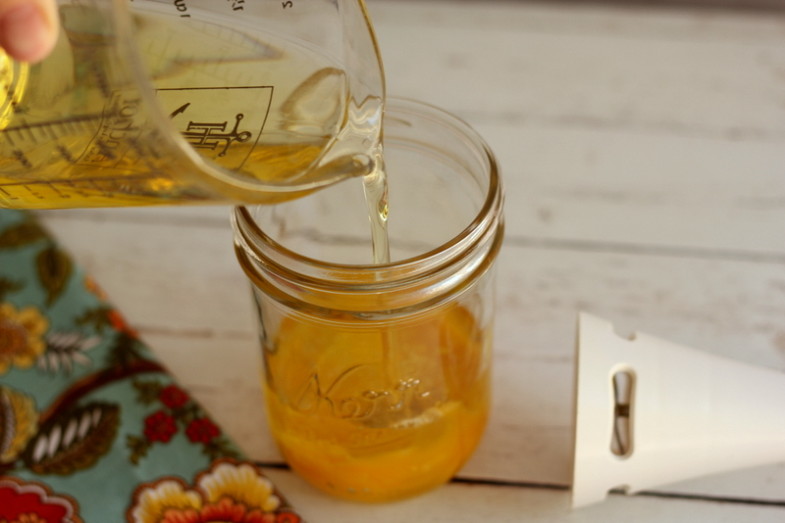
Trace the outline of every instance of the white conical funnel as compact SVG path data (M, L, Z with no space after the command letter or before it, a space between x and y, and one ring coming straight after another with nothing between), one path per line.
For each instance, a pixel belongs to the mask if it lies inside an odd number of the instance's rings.
M582 312L579 321L575 398L575 451L573 481L573 506L578 507L603 500L611 488L620 488L633 492L702 475L785 461L785 373L742 363L641 334L626 340L615 334L611 323Z

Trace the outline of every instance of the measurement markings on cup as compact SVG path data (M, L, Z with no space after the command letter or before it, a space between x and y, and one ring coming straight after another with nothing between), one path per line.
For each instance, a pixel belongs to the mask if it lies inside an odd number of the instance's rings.
M91 136L90 142L100 126L100 122L106 117L102 115L87 115L71 117L59 120L52 120L30 123L22 121L20 124L0 129L0 136L11 149L7 154L9 158L15 159L19 167L26 169L32 169L36 167L36 163L31 157L31 151L47 144L52 144L52 151L68 164L73 165L77 163L84 150L72 150L58 140L70 136Z
M62 199L70 199L72 193L77 196L87 196L90 192L99 194L108 198L114 198L119 183L126 184L154 180L155 176L147 175L125 176L121 179L93 178L50 180L10 183L0 183L0 197L10 201L22 199L26 195L39 200L44 200L54 195Z
M0 135L11 145L15 147L22 145L32 144L37 145L61 138L67 135L83 132L93 128L84 125L99 122L106 116L102 114L98 115L88 115L72 117L60 120L49 120L41 122L29 123L24 122L19 125L7 127L0 130Z

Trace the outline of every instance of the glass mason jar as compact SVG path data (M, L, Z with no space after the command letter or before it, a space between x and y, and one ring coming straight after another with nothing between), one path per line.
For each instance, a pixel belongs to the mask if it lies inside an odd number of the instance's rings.
M252 284L260 326L267 414L272 433L291 468L314 485L334 495L358 501L386 501L418 494L448 481L471 455L485 430L490 404L491 349L494 302L493 266L503 238L503 193L496 162L482 138L462 121L434 107L417 102L389 99L383 133L389 188L389 234L392 259L390 264L372 265L369 223L361 182L349 180L302 199L275 206L237 207L234 216L236 254Z

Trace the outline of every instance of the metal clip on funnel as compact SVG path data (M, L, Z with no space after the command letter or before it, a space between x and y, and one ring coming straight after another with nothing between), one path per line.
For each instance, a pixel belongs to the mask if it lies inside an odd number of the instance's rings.
M609 322L582 312L579 319L575 397L575 449L572 500L574 508L602 501L610 489L620 487L629 493L690 478L748 467L785 461L785 373L742 363L641 334L625 339L618 336Z

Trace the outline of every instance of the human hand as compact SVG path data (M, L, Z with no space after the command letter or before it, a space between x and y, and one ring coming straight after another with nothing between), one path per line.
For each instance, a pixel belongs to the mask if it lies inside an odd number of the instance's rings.
M12 58L19 61L34 63L44 59L50 52L56 43L59 21L57 14L55 0L0 0L0 47Z

